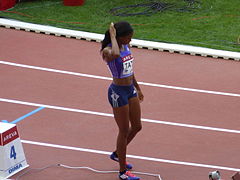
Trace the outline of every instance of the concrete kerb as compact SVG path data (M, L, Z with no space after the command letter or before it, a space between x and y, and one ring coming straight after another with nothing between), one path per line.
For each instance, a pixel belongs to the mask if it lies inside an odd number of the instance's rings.
M173 53L187 54L192 55L199 56L216 58L239 61L240 59L240 54L239 52L235 52L220 50L213 49L200 47L185 45L166 43L147 41L143 40L133 39L130 45L133 47L147 49L162 51L165 51ZM101 34L79 31L66 29L53 27L51 26L41 25L29 23L13 20L2 18L0 18L0 27L2 27L14 29L27 31L46 34L50 35L59 36L84 40L90 41L101 42L105 35Z

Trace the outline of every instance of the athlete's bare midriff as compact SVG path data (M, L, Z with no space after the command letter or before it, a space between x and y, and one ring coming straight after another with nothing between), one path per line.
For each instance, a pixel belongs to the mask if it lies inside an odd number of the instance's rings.
M113 78L113 83L117 85L123 86L127 86L133 84L133 75L130 76L125 78Z

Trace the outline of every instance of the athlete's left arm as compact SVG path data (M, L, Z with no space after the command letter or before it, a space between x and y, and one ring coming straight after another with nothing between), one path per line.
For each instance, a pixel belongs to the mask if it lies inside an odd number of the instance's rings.
M136 88L138 93L138 97L141 103L144 99L144 96L137 81L134 74L133 75L133 83L135 87Z

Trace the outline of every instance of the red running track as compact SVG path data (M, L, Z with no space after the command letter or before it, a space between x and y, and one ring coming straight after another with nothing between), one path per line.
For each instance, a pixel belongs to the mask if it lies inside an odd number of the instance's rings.
M107 101L107 88L111 81L102 79L85 77L75 74L64 74L63 71L89 74L99 76L109 77L109 73L99 54L99 43L85 41L32 33L8 29L0 28L0 62L1 75L0 80L1 85L0 92L0 119L12 121L32 111L42 105L52 105L17 123L27 160L31 168L43 167L48 165L60 163L72 166L86 166L102 170L118 170L118 164L109 160L106 154L114 150L117 131L115 123L111 114L111 108ZM240 162L239 153L240 126L239 118L240 96L232 96L240 94L240 66L239 62L176 54L132 48L135 59L135 73L139 82L154 83L156 86L141 85L146 99L142 104L143 129L128 148L128 155L135 155L129 157L129 161L133 163L136 171L160 174L163 180L201 180L208 179L208 172L220 169L223 179L229 179L234 172L239 169ZM22 179L26 180L51 179L67 179L71 180L82 179L86 180L97 178L101 180L118 179L116 174L100 174L85 170L71 170L58 167L52 167L40 172L26 174ZM155 87L159 84L218 92L232 93L226 95L179 90L160 87ZM52 72L15 66L19 64L28 65L35 67L42 67L52 69L63 70L60 72ZM102 151L100 152L87 152L82 149L66 149L66 147L82 148ZM142 179L153 180L158 178L142 175ZM42 144L35 145L30 142L49 143L49 147ZM180 127L181 124L195 125L193 127ZM64 145L60 148L53 147L50 145ZM3 64L2 61L16 64ZM16 100L11 103L6 100ZM212 130L218 128L223 131ZM28 103L34 103L31 107ZM168 123L180 123L173 125ZM209 129L201 129L205 126ZM168 122L164 124L158 122Z

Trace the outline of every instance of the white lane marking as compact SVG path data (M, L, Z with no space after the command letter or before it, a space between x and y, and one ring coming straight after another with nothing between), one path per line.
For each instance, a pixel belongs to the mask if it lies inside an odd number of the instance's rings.
M60 70L48 68L34 66L21 64L13 63L12 62L0 61L0 64L3 64L13 66L25 68L31 69L44 71L58 73L66 74L71 75L85 77L100 79L108 80L112 80L112 78L100 76L92 75L88 74L80 73L73 72Z
M74 112L83 113L87 114L111 117L113 117L113 114L107 113L98 112L85 110L70 108L63 107L50 105L34 103L16 100L7 99L3 98L0 98L0 101L5 102L17 104L19 104L31 106L43 107L51 109L67 111ZM206 130L222 132L231 133L240 134L240 130L225 129L221 128L212 127L202 126L188 124L169 122L165 121L155 120L143 118L141 120L144 122L152 123L169 125L174 126L182 127L199 129Z
M141 156L131 155L127 155L127 157L135 159L139 159L148 161L152 161L157 162L174 164L181 165L190 166L207 168L211 168L220 170L235 171L240 171L240 169L236 168L228 167L213 165L203 164L188 162L179 161L163 159L150 157ZM29 144L42 146L49 147L58 148L63 149L72 150L84 152L94 153L99 154L110 155L111 152L99 150L89 149L76 147L60 145L47 143L31 141L27 140L21 140L22 144L23 143Z
M83 77L93 78L98 79L108 80L112 80L112 78L108 77L93 75L89 74L79 73L67 71L54 69L41 67L28 65L21 64L9 62L4 61L0 61L0 64L8 65L13 66L25 68L31 69L44 71L58 73L66 74L71 75ZM167 85L151 83L143 82L137 82L142 85L156 87L172 89L176 90L189 91L194 92L211 94L229 96L236 97L240 97L240 94L231 93L214 91L197 89L181 87Z

